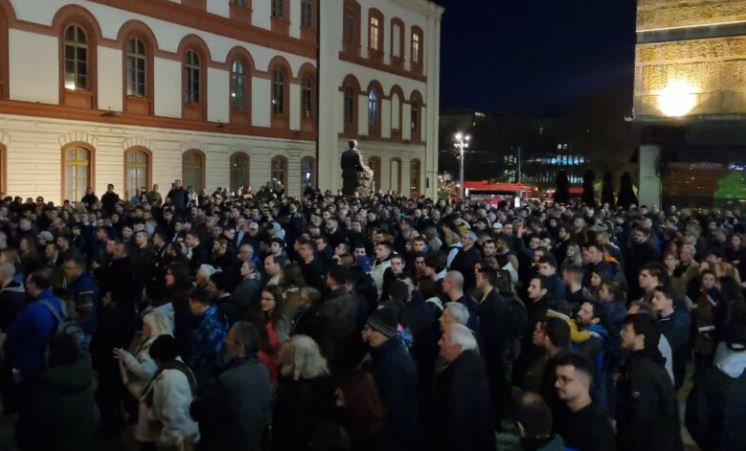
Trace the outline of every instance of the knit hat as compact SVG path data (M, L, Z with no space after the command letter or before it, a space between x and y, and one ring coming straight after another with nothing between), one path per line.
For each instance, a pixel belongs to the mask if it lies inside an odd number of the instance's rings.
M52 233L46 230L39 233L38 237L41 239L45 240L46 242L50 243L54 241L54 237Z
M383 308L376 311L370 315L365 325L387 337L390 338L397 334L397 322L395 312L392 310L387 308Z

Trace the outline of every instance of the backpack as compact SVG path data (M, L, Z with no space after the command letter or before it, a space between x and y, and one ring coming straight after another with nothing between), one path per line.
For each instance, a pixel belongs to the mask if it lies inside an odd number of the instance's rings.
M525 332L528 326L528 313L525 304L513 293L507 295L503 293L504 298L508 309L509 325L507 332L508 337L508 343L504 353L504 358L511 363L517 360L521 353L521 343Z
M81 353L85 354L89 353L90 338L75 321L71 319L66 310L64 303L60 302L60 312L47 300L41 300L40 303L47 309L57 322L57 327L55 332L55 336L66 335L73 337Z

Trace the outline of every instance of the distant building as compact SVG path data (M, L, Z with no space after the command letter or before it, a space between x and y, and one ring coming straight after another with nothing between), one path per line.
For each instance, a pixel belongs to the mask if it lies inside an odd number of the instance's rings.
M440 22L443 9L424 0L0 0L0 192L23 197L41 195L50 201L79 200L89 185L101 194L109 182L128 198L139 187L159 183L164 194L176 178L197 190L252 185L255 189L274 178L282 181L290 195L298 197L306 183L335 191L341 188L339 157L348 139L360 139L362 151L376 170L378 188L404 194L436 194L440 50Z
M634 98L634 123L643 143L639 152L641 195L641 203L660 203L661 198L675 198L678 203L688 202L699 205L726 200L725 194L733 193L733 177L728 177L723 187L703 174L712 175L713 165L719 166L724 178L746 162L746 78L743 71L746 66L746 2L739 0L726 1L696 0L638 0ZM708 163L698 169L690 163ZM690 168L699 172L689 173Z

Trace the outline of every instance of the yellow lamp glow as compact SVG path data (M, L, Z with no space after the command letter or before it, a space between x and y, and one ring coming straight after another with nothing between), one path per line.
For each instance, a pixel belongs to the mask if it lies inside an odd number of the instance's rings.
M695 107L697 102L696 93L696 88L682 81L675 81L659 93L658 100L658 107L663 114L670 117L681 117L686 115Z

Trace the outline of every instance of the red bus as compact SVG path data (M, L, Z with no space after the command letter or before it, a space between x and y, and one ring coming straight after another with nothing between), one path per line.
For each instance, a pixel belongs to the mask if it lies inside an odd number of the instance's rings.
M492 183L488 181L467 181L465 184L465 196L470 199L475 199L484 201L489 203L496 208L500 202L505 201L518 208L524 202L538 195L538 187L532 185L512 183Z

